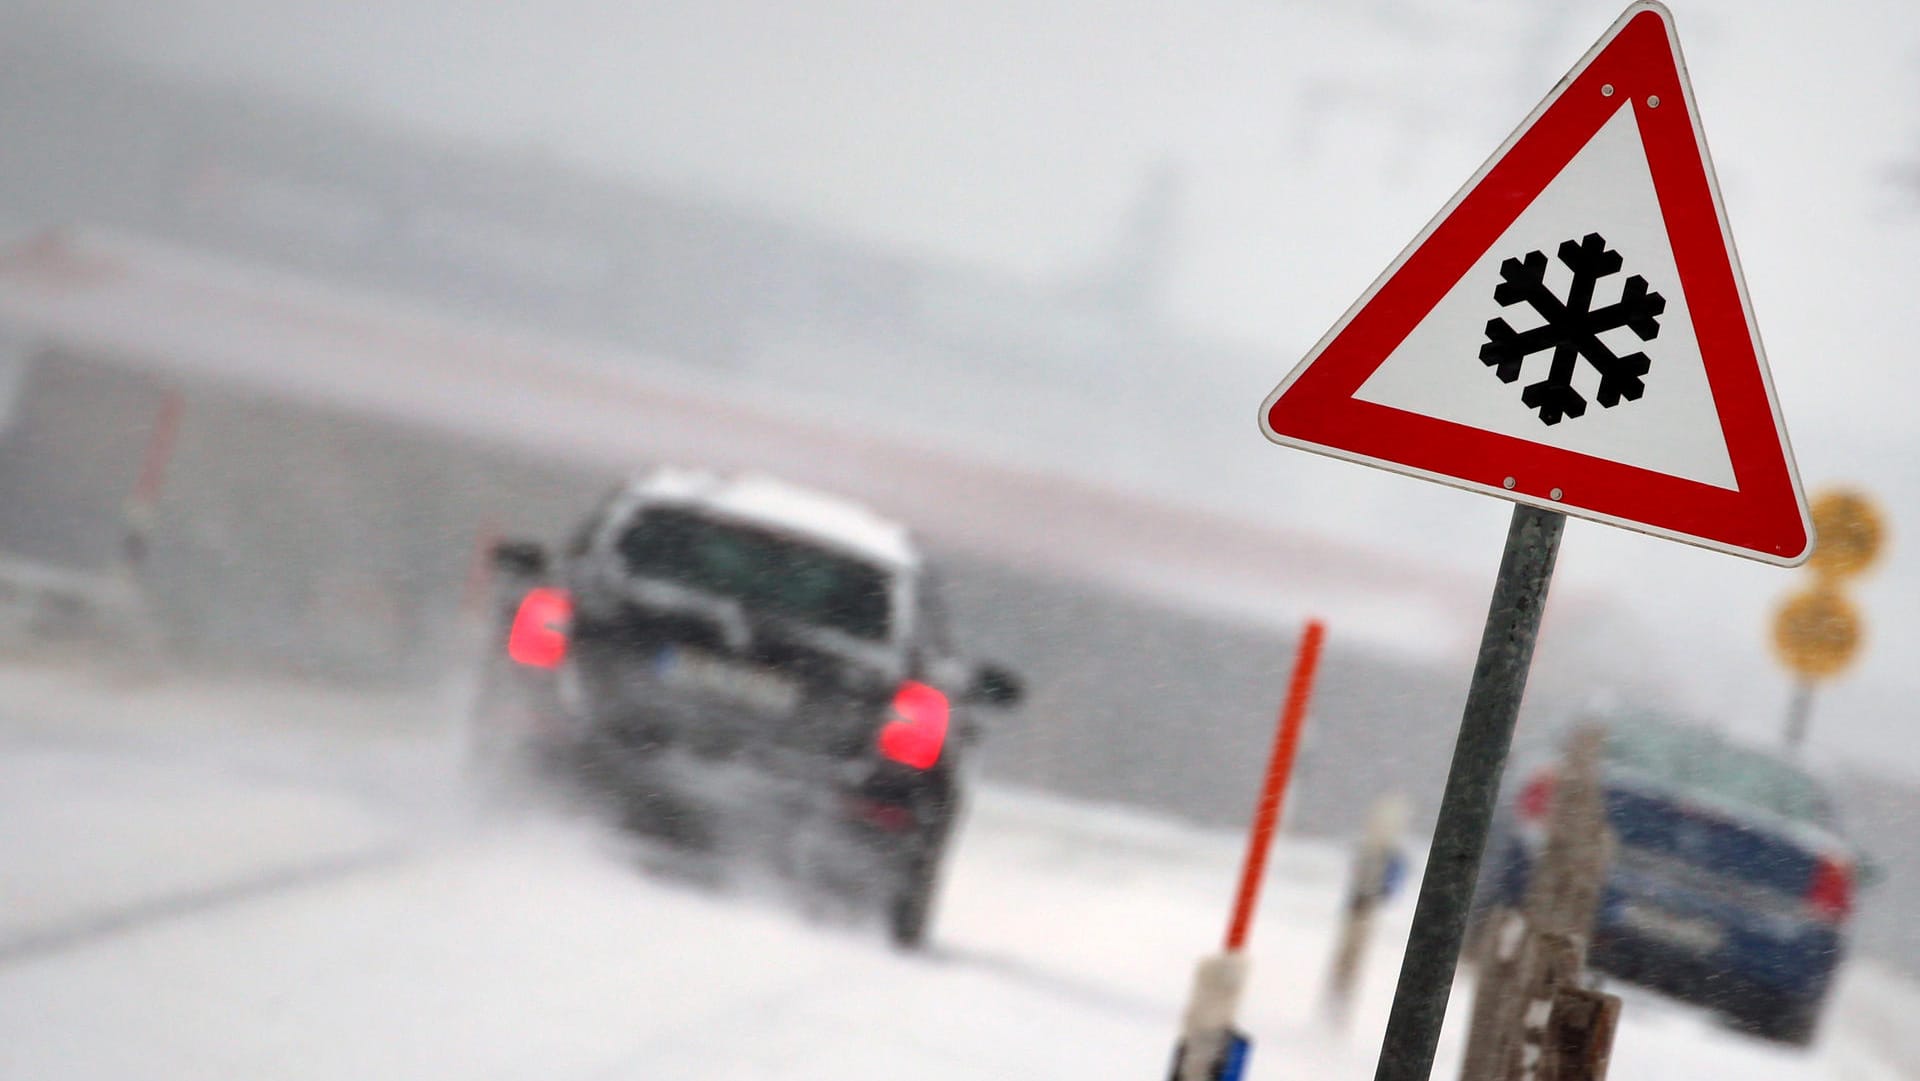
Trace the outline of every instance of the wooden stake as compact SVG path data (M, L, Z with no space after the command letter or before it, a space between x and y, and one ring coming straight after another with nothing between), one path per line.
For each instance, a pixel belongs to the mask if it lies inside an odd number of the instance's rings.
M1589 726L1574 733L1559 771L1549 816L1548 835L1532 873L1523 910L1496 914L1483 960L1461 1076L1462 1081L1599 1081L1604 1075L1619 1006L1617 997L1585 989L1581 984L1593 921L1614 845L1607 827L1599 768L1605 732Z

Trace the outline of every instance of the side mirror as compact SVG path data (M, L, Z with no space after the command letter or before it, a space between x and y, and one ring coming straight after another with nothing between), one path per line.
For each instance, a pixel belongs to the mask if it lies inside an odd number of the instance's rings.
M490 556L493 572L497 578L510 579L538 579L546 577L550 569L550 559L544 547L537 542L524 540L501 540L494 545Z
M966 697L968 701L1004 708L1018 704L1024 696L1024 689L1018 676L1003 667L989 663L980 665L976 670Z

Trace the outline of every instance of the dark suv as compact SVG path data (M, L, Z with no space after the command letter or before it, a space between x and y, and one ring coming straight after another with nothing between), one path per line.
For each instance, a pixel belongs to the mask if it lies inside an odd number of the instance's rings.
M476 718L484 743L526 752L612 802L627 828L687 850L769 857L785 871L882 904L893 941L912 948L924 940L937 874L959 802L960 760L976 732L971 705L1011 706L1021 693L1010 672L960 659L951 643L935 577L904 529L859 507L768 479L658 470L620 489L589 517L556 564L538 545L506 542L494 552L502 605Z

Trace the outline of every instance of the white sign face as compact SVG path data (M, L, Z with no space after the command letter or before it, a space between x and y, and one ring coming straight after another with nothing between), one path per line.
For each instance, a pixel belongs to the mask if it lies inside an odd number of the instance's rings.
M1261 427L1276 442L1774 563L1796 565L1811 551L1811 527L1669 17L1659 3L1636 2L1443 211L1264 402Z
M1637 105L1627 102L1362 385L1355 396L1366 401L1728 489L1738 487L1633 112ZM1504 318L1520 333L1545 324L1547 317L1523 303L1503 308L1492 300L1501 282L1501 263L1537 252L1547 256L1545 283L1552 297L1569 297L1575 274L1556 254L1562 243L1596 233L1621 260L1622 269L1593 282L1592 311L1620 301L1626 279L1637 274L1664 303L1655 338L1643 343L1625 324L1598 331L1597 337L1616 357L1646 351L1658 357L1643 377L1642 397L1607 407L1597 404L1601 371L1579 356L1570 375L1574 390L1589 404L1583 415L1547 425L1515 390L1547 379L1554 359L1550 348L1525 356L1516 384L1503 383L1491 368L1480 378L1460 378L1460 342L1482 343L1491 318Z

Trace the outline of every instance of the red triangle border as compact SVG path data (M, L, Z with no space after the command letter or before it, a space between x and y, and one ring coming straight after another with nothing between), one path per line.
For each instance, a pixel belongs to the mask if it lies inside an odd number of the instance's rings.
M1636 4L1483 169L1275 392L1262 411L1263 428L1275 441L1784 565L1802 563L1812 547L1807 510L1769 381L1670 20L1659 4ZM1735 473L1735 491L1363 401L1353 394L1618 110L1633 109Z

